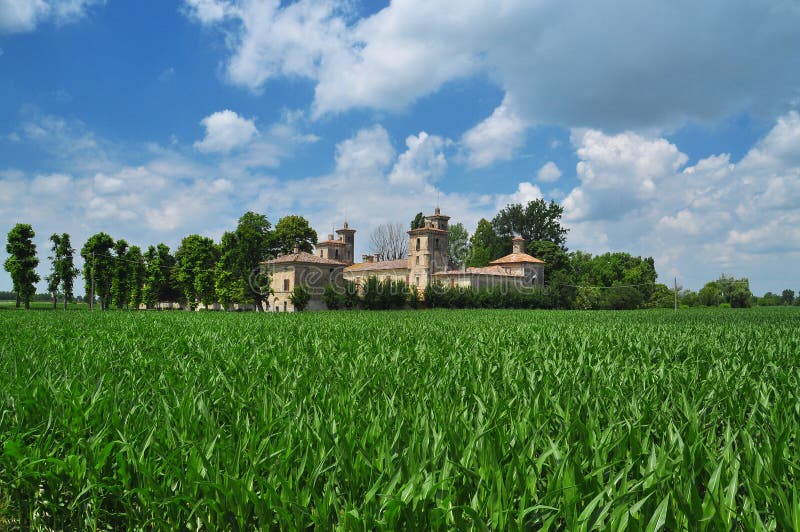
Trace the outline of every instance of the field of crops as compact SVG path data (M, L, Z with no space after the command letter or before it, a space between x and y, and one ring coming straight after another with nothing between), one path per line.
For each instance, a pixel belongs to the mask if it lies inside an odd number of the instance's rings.
M800 529L800 310L777 309L611 312L482 311L346 312L271 315L167 312L0 312L0 527L206 529L295 528L490 528L499 529L623 527L633 528Z

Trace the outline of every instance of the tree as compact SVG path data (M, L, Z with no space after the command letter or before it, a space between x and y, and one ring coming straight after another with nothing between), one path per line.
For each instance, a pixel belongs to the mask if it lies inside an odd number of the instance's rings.
M374 229L370 237L371 251L382 260L396 260L408 257L408 236L401 223L386 223L378 226Z
M58 264L59 260L58 255L58 251L60 246L61 236L55 233L50 236L50 240L52 244L51 249L52 254L48 257L51 262L51 273L46 278L48 285L48 292L52 297L53 309L57 309L58 299L58 291L61 284L61 279Z
M194 234L184 238L175 254L176 264L176 279L190 308L194 309L198 301L207 306L213 303L215 298L215 286L214 271L219 255L219 250L211 239Z
M30 301L36 291L36 283L40 282L40 277L35 270L39 263L36 253L36 247L33 241L35 233L31 225L18 223L8 234L6 250L9 255L4 264L5 270L10 274L14 291L17 295L17 308L23 302L26 310L30 308Z
M311 253L317 241L317 234L310 226L308 220L301 216L293 215L288 215L280 219L276 225L273 235L273 247L276 252L282 254L292 253L297 246L301 252L302 251Z
M425 227L425 217L423 213L419 212L411 222L410 225L410 229L412 230Z
M61 289L64 299L64 309L66 310L69 302L74 299L74 279L79 274L79 270L74 266L74 257L75 249L71 246L70 234L64 233L60 235L59 242L56 252L56 271L60 279L61 285Z
M483 267L493 260L501 256L501 252L502 244L491 223L485 219L481 219L478 223L475 231L470 240L470 255L467 261L467 265L471 267Z
M698 293L699 302L705 306L718 306L723 300L722 293L719 286L714 280L705 284Z
M143 290L145 282L146 272L144 259L141 250L138 246L132 246L128 252L127 257L129 262L130 284L129 282L130 290L129 300L131 308L138 309L143 300Z
M330 310L338 310L342 306L343 302L343 296L336 287L330 284L326 284L323 293L322 298L326 306Z
M728 301L733 308L748 308L751 306L752 294L749 288L749 281L746 277L735 281L735 284L729 293Z
M263 300L270 292L270 277L261 273L260 262L275 256L274 239L270 223L266 216L252 212L247 212L239 219L236 231L224 233L220 245L220 258L215 271L216 277L215 286L219 301L226 306L233 302L247 303L253 302L257 311L263 310Z
M295 311L304 311L310 301L311 295L309 290L304 284L296 284L289 298L295 310Z
M786 289L782 291L781 299L784 305L790 306L794 303L795 295L794 291L790 289Z
M111 254L114 244L113 240L107 233L101 232L90 237L81 249L81 255L84 261L83 275L85 280L85 289L87 301L94 295L100 303L102 310L108 309L111 298L111 289L113 278L114 259ZM92 278L94 282L94 294L92 294Z
M675 303L675 292L666 285L661 283L656 284L648 302L647 306L653 308L673 308Z
M565 249L564 246L568 230L561 225L561 218L565 209L554 201L546 202L541 198L529 202L525 205L519 204L511 204L499 212L492 221L492 225L503 243L503 255L511 252L511 239L518 234L530 244L539 241L547 241Z
M448 249L449 265L451 269L457 269L464 265L470 254L469 235L462 223L456 223L450 225L448 229Z
M174 277L175 259L170 253L169 247L161 243L156 246L150 246L145 254L145 278L142 298L148 308L153 308L157 302L171 302L183 299Z
M128 244L123 238L115 242L114 247L113 275L111 289L111 295L113 304L119 309L127 308L130 296L130 264L128 261Z

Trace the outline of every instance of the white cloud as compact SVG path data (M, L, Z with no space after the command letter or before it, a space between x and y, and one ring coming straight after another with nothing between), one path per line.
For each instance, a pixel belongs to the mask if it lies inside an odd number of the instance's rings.
M507 195L498 195L495 202L497 210L503 209L510 204L527 204L528 202L543 198L542 192L538 186L528 182L520 182L517 189L514 193Z
M70 176L63 174L50 174L48 175L39 175L31 182L31 189L34 194L52 195L63 194L69 191L69 187L72 183L72 179Z
M33 31L40 22L51 21L57 24L64 24L73 22L85 16L91 6L104 3L105 0L0 0L0 33L16 33Z
M372 175L382 172L391 162L395 155L395 151L390 142L388 132L381 126L377 125L370 128L358 131L356 135L337 144L336 149L336 169L339 174Z
M200 123L206 128L204 139L193 144L197 149L204 152L221 152L225 153L247 144L258 135L258 131L253 120L244 118L229 110L223 110L212 114L204 118Z
M467 151L467 162L470 167L475 168L486 167L496 161L510 160L516 152L524 143L526 124L511 108L505 100L501 105L496 108L490 116L466 132L462 138L462 145Z
M313 108L316 115L363 107L398 110L441 88L446 82L476 74L488 76L509 95L515 115L528 124L542 123L599 128L606 131L676 126L687 120L707 121L744 111L762 111L777 116L797 95L800 73L794 66L800 46L800 9L794 2L753 2L718 0L682 4L604 0L580 6L555 0L486 2L482 0L402 1L392 3L367 18L354 20L345 3L328 0L300 0L281 6L278 0L252 1L186 0L195 19L224 28L230 52L226 69L229 81L258 91L275 76L301 76L316 83ZM752 27L760 28L757 38L741 38L753 34Z
M562 173L561 171L555 163L551 161L549 161L540 168L537 173L537 180L543 182L555 182L561 177Z
M435 181L442 177L447 171L447 162L443 151L446 141L440 137L428 135L424 130L416 136L412 135L406 138L407 151L401 154L389 175L389 182L394 185L403 185L417 188L426 183Z
M687 159L676 146L663 139L649 139L630 133L607 135L595 130L573 131L573 142L580 160L576 168L580 184L571 191L565 201L565 220L571 228L569 246L594 252L624 250L657 257L657 270L678 275L680 282L696 288L723 272L750 277L756 291L775 290L790 279L791 265L800 255L800 159L791 143L800 137L800 114L792 111L779 119L773 129L737 163L731 163L729 154L722 154L708 157L684 168Z

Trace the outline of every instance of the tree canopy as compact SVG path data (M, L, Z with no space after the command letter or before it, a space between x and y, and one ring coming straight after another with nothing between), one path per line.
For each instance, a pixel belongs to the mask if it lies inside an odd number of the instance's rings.
M10 274L14 291L17 295L17 307L21 300L27 310L30 306L30 301L36 291L36 283L40 281L40 277L35 270L39 263L36 253L36 247L33 241L35 233L30 224L17 223L8 234L6 250L9 255L4 264L4 268Z

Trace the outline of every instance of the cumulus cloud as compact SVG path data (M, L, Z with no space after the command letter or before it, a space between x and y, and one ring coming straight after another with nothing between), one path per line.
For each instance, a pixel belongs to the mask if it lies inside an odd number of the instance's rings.
M394 185L404 185L412 187L418 187L423 184L436 181L447 172L447 162L443 151L446 141L439 136L432 136L423 131L416 136L412 135L406 138L407 150L399 156L389 176L389 182Z
M229 81L257 91L275 76L302 76L316 83L313 107L317 115L362 107L396 110L440 89L448 81L477 74L487 75L508 94L514 113L526 123L544 123L615 131L679 125L687 120L708 121L743 111L759 110L777 116L797 95L800 73L796 66L800 44L800 6L792 2L721 0L679 4L605 0L575 7L571 2L511 0L494 3L480 0L398 1L363 19L354 19L343 3L326 0L300 0L282 6L277 0L263 2L206 0L186 0L195 18L206 24L222 24L227 31L226 42L230 48L226 70Z
M258 130L253 120L244 118L230 110L223 110L212 114L204 118L201 122L205 129L205 136L202 141L198 141L194 145L198 150L209 153L218 152L225 153L247 144L258 135Z
M549 161L540 168L537 173L537 180L543 182L548 182L548 183L557 181L561 177L562 173L561 171L555 163L551 161Z
M57 24L64 24L73 22L85 16L91 6L104 3L105 0L1 0L0 5L0 33L11 33L28 32L34 30L40 22L51 21Z
M461 144L467 152L467 164L473 168L479 168L488 166L496 161L510 160L523 143L526 126L525 122L511 109L505 100L501 105L496 108L490 116L465 133L462 138Z
M723 272L750 276L757 290L778 289L788 274L786 263L800 258L800 159L791 144L800 138L800 114L791 111L780 118L770 132L734 164L728 154L712 155L686 167L687 157L673 144L662 138L647 138L628 132L611 136L595 130L573 131L572 141L580 160L576 169L580 184L569 193L564 203L566 223L572 228L569 237L571 246L592 251L627 250L654 256L661 274L667 272L683 278L683 282L695 287Z

